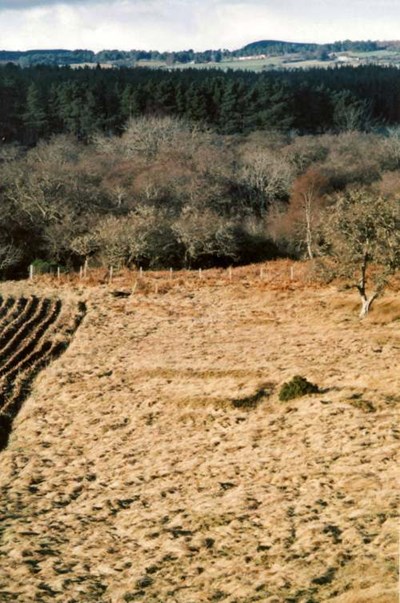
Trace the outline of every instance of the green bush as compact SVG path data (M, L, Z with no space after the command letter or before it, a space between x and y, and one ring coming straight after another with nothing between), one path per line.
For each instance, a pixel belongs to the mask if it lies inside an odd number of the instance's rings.
M279 401L286 401L309 394L316 393L320 392L318 386L310 382L305 378L296 374L289 382L285 382L282 386L279 393Z
M57 270L58 265L56 263L46 260L39 259L35 259L32 263L32 265L34 269L34 274L40 274L55 273Z

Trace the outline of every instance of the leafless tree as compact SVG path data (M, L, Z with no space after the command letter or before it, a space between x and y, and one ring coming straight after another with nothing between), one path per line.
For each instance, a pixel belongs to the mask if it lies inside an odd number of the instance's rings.
M113 155L118 154L126 158L140 156L148 160L152 159L161 151L167 149L171 152L184 149L189 152L194 150L208 138L209 134L198 127L182 119L174 117L161 117L151 116L131 118L126 125L124 133L120 139L105 137L99 134L94 141L97 149L104 153Z
M258 206L257 209L263 214L271 203L283 198L288 197L295 175L295 169L285 158L268 150L248 152L245 157L240 175L240 180L252 190L255 201Z
M173 229L176 234L178 241L184 246L185 265L190 267L192 263L208 256L236 258L236 249L235 226L233 222L217 214L213 211L209 209L200 209L195 207L187 206L183 210L180 216L173 224Z
M69 243L69 247L72 252L81 257L84 261L86 266L90 256L94 254L98 249L99 244L96 235L93 233L84 233L86 234L79 235L73 238Z
M336 274L345 277L350 280L359 292L361 301L360 318L366 317L374 300L383 292L389 276L400 268L400 200L381 197L368 190L351 191L339 197L335 205L331 208L326 220L324 232L327 246L327 251L333 260ZM372 286L372 293L367 291L370 282Z
M150 266L158 266L176 253L177 240L171 227L171 222L167 212L148 205L138 205L135 210L126 216L119 217L115 216L108 216L100 220L93 233L93 240L96 246L100 260L105 264L117 268L134 264L144 264ZM92 239L87 235L84 241Z
M316 170L311 168L296 180L293 186L289 209L289 219L292 218L294 227L306 248L308 258L312 260L315 255L315 240L321 220L321 211L323 204L323 199L325 191L328 185L326 179Z
M4 271L17 265L21 260L23 255L21 250L11 243L0 245L0 273L4 272Z

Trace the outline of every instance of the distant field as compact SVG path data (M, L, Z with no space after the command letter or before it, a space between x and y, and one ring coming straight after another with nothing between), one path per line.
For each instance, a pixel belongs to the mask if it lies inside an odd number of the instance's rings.
M158 61L140 61L135 65L145 67L156 68L179 69L196 69L247 70L258 72L275 69L296 69L319 68L326 68L344 64L356 66L372 62L377 63L400 65L400 51L381 51L360 53L343 53L348 57L347 61L330 60L326 61L313 60L298 60L298 55L282 56L277 56L260 59L232 60L224 60L219 63L187 63L183 64L177 63L171 66L167 66L164 62Z
M281 55L258 59L254 58L242 60L237 59L223 60L218 63L214 62L206 63L176 63L168 66L165 61L155 60L140 60L135 63L131 60L124 62L104 62L99 65L106 69L120 66L158 68L171 70L176 69L194 69L247 70L257 72L276 69L290 69L325 68L343 64L356 66L364 64L400 65L400 50L380 50L368 52L346 52L340 55L347 58L341 60L331 60L323 61L312 59L302 59L300 54ZM88 67L93 68L97 67L97 62L71 63L70 68L75 69ZM0 64L5 64L10 61L0 61Z

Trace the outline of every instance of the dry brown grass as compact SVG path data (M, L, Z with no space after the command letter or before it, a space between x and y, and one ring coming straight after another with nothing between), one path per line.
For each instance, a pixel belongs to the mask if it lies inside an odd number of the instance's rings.
M113 297L113 290L129 292L138 275L120 274L110 287L106 283L107 275L91 275L86 283L75 279L58 283L43 279L35 283L3 284L0 290L27 293L40 291L71 300L87 300L89 312L66 353L38 376L33 391L16 420L9 446L1 455L0 601L73 603L143 601L147 603L257 603L392 603L396 602L397 488L398 472L395 461L400 433L398 428L400 336L400 306L395 284L365 322L358 321L355 293L308 283L307 266L296 265L293 280L288 262L267 264L261 281L259 266L234 270L231 282L226 271L174 275L171 282L167 272L147 275L128 298ZM279 386L297 373L305 376L320 387L323 392L286 403L278 402Z

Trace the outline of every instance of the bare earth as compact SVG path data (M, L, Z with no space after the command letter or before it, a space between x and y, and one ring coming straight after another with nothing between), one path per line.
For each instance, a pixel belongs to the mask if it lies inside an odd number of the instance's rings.
M127 282L93 286L54 284L54 294L87 302L88 313L65 354L40 373L17 419L7 449L0 453L0 602L115 603L142 601L149 603L258 603L394 603L397 599L397 545L398 471L394 460L399 447L398 409L400 400L400 302L396 290L389 291L365 322L358 321L356 294L333 287L317 288L295 281L278 286L258 278L257 270L235 270L232 282L221 272L160 279L158 287L141 285L128 298L114 298L110 291L127 287ZM285 403L278 400L279 386L298 373L319 385L323 392ZM0 293L41 291L41 284L1 284Z

